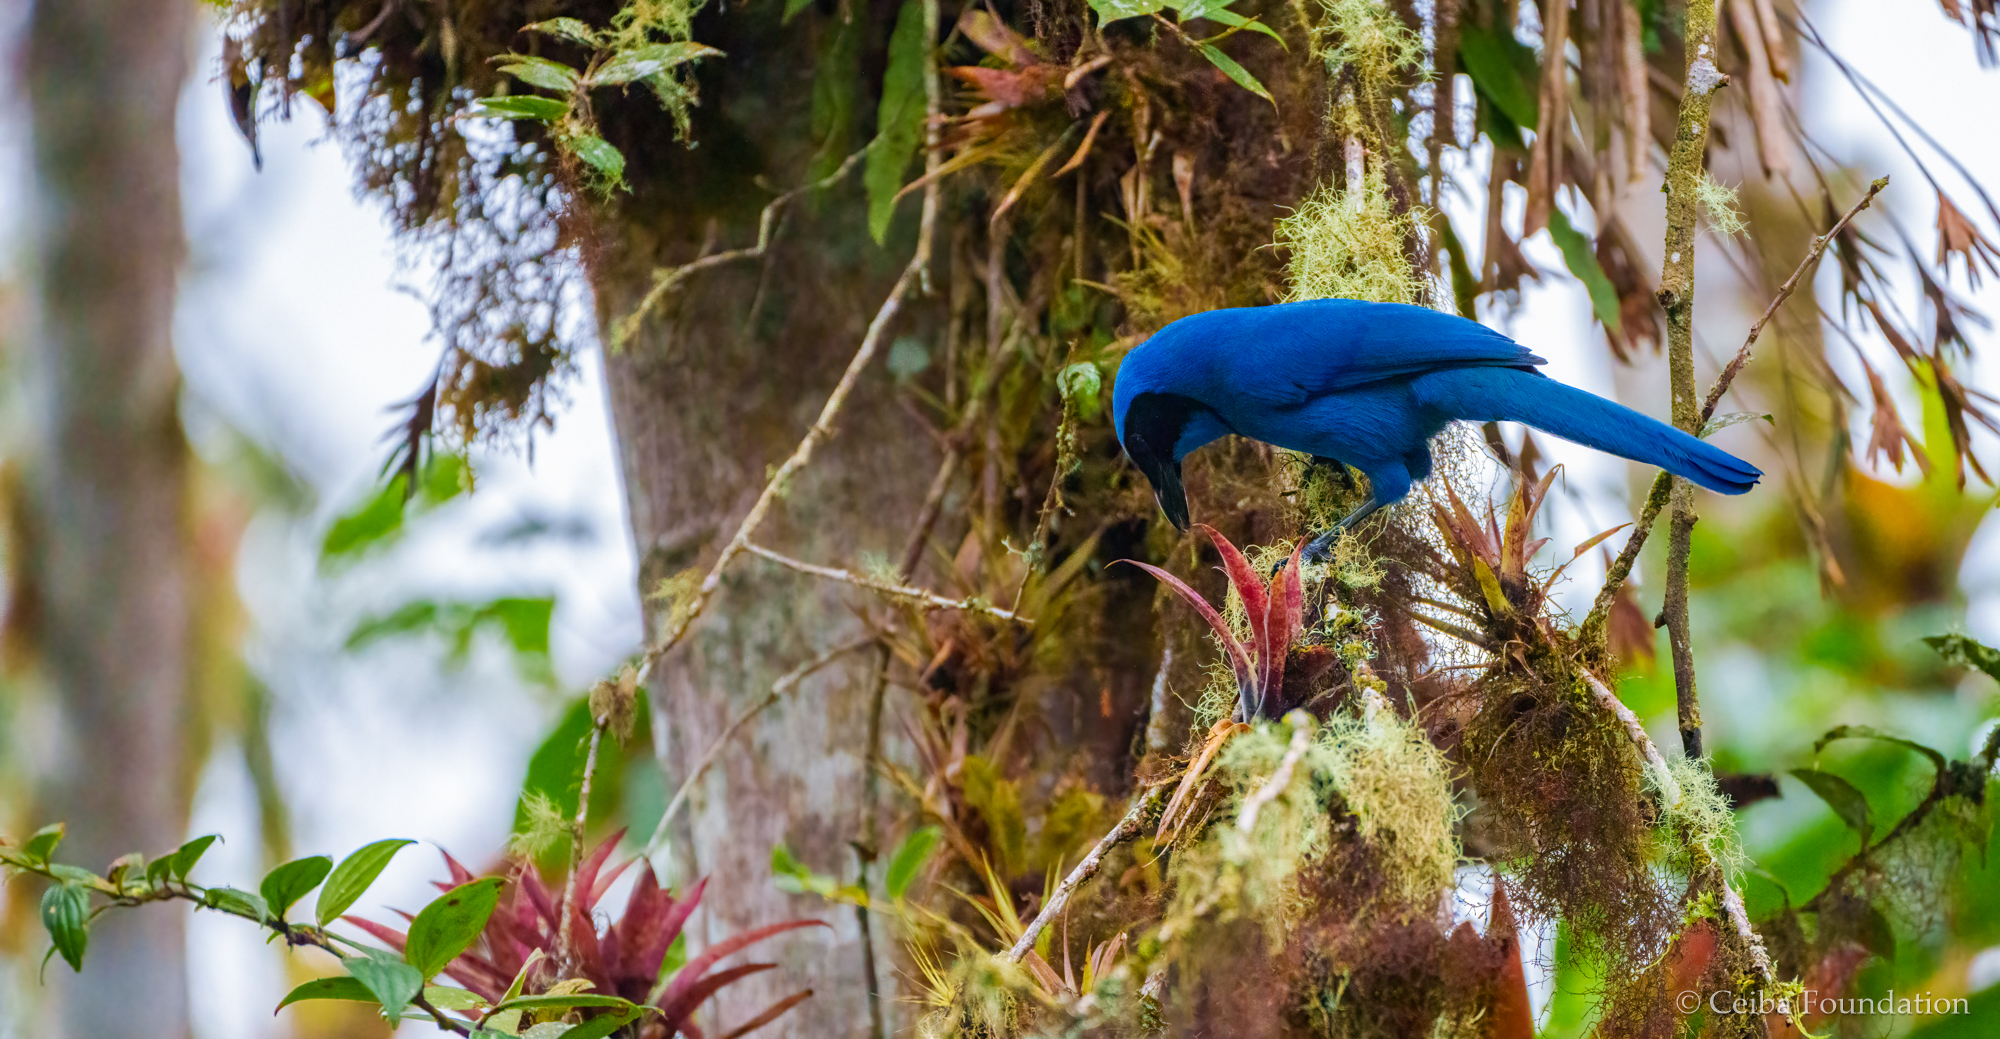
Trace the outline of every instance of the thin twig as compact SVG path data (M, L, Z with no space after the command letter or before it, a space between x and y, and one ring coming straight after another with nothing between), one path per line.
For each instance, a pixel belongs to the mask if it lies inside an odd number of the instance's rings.
M1815 238L1811 248L1748 334L1746 340L1733 359L1723 368L1710 388L1699 413L1699 428L1706 427L1718 404L1749 359L1758 336L1849 222L1871 203L1875 195L1886 188L1889 178L1885 176L1872 183L1867 193L1824 234ZM1629 575L1657 517L1669 499L1672 475L1664 471L1657 475L1632 532L1607 571L1606 577L1581 628L1587 641L1599 640L1617 592Z
M1140 835L1144 828L1144 818L1156 805L1164 790L1163 785L1148 786L1135 796L1126 814L1114 828L1106 834L1061 882L1007 954L1008 962L1019 963L1033 947L1040 932L1059 915L1077 888L1092 878L1101 869L1104 856L1113 848Z
M876 643L881 636L871 633L828 650L795 668L778 679L764 698L747 708L729 723L704 752L674 793L647 843L645 854L649 857L664 843L673 819L689 797L695 785L738 731L753 717L774 704L806 678L844 654Z
M984 613L1001 619L1032 626L1032 619L1021 617L1012 611L994 606L977 598L955 600L946 598L928 590L877 579L842 569L813 564L784 555L754 543L746 543L744 551L799 572L864 588L894 598L915 601L932 608Z
M1814 239L1809 251L1792 274L1783 284L1765 311L1751 327L1743 345L1722 371L1709 391L1701 410L1699 428L1705 428L1721 399L1737 374L1750 359L1752 348L1762 330L1794 292L1796 288L1843 229L1863 210L1869 207L1876 195L1888 186L1890 177L1884 176L1872 182L1867 191L1828 231Z
M1299 711L1303 717L1294 722L1291 739L1287 751L1276 770L1266 783L1244 800L1236 824L1239 833L1248 834L1253 833L1257 817L1263 806L1279 797L1290 785L1295 767L1310 746L1314 729L1312 715Z
M576 912L577 876L581 866L590 795L602 736L610 721L609 714L594 719L580 787L578 808L571 829L571 843L569 868L563 891L556 960L559 970L565 978L571 974L576 962L572 931L572 919Z
M632 311L611 326L610 348L615 354L636 332L648 314L674 289L696 273L733 262L764 257L772 241L778 217L786 204L802 194L827 188L844 178L866 153L865 148L848 156L834 172L823 178L794 188L778 196L765 206L760 216L757 242L754 246L707 255L677 267L655 270L653 284Z
M832 434L833 422L878 348L887 328L901 310L902 303L929 265L934 221L934 201L927 191L925 229L921 231L915 253L873 318L860 344L816 420L792 453L774 472L757 499L698 586L685 603L676 603L662 636L646 651L646 670L678 644L715 595L725 570L750 544L750 539L792 477L810 462L819 444Z

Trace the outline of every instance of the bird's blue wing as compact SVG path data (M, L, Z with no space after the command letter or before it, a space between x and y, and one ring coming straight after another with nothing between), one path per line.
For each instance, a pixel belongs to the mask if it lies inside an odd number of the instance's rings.
M1518 367L1546 362L1504 335L1474 321L1411 305L1343 300L1316 300L1253 308L1213 311L1185 318L1167 328L1156 339L1172 334L1192 347L1205 339L1203 354L1228 358L1228 393L1266 407L1293 408L1318 397L1435 371L1473 367Z

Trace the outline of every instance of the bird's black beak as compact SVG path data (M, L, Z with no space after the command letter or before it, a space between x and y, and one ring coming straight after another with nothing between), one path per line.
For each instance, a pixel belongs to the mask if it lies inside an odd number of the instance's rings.
M1154 490L1157 502L1168 519L1183 534L1189 529L1190 517L1179 461L1153 450L1143 437L1133 434L1125 445L1127 454L1148 479Z

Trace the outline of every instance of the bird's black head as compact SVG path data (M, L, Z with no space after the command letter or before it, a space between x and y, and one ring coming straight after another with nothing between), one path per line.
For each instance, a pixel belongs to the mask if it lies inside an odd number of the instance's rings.
M1189 528L1190 518L1187 500L1181 477L1181 463L1174 450L1194 414L1204 406L1190 397L1164 393L1140 393L1130 403L1122 419L1123 445L1129 458L1145 474L1152 486L1161 509L1176 528L1184 532Z

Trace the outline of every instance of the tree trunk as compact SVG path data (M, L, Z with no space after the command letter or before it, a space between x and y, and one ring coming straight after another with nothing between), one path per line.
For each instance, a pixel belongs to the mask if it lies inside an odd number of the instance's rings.
M180 780L189 632L184 530L187 451L176 413L179 383L170 343L176 269L183 251L174 111L188 68L191 5L185 0L48 0L35 6L25 62L34 133L36 318L27 361L28 397L38 406L24 496L29 629L58 706L59 725L39 814L69 823L61 858L101 871L125 851L170 851L184 835L187 807ZM35 1033L84 1039L143 1035L172 1039L188 1034L183 913L162 910L108 915L93 928L83 979L56 964L48 973L57 1008Z
M911 200L887 249L869 241L857 175L821 195L796 201L764 268L753 259L694 276L605 367L643 593L688 567L710 565L768 479L807 430L907 257L916 220ZM817 872L854 879L858 843L868 831L862 809L873 651L840 659L744 727L698 786L671 839L678 883L709 877L702 907L691 923L696 948L758 925L799 917L824 919L835 927L759 946L753 958L780 960L780 969L731 985L709 1007L704 1027L734 1028L783 996L807 987L817 994L786 1017L793 1035L859 1035L870 1018L860 932L855 913L811 896L787 896L772 886L769 855L781 843ZM704 21L731 60L705 80L695 136L701 151L668 165L688 181L637 185L591 270L601 318L615 320L637 303L657 266L688 262L712 234L718 250L754 242L759 210L773 195L752 185L755 174L780 191L806 178L814 151L809 130L812 65L749 58L776 50L776 19L733 17ZM693 633L656 671L652 691L656 746L672 789L734 717L797 665L861 633L853 591L744 556ZM798 558L851 567L858 549L896 555L938 460L938 447L894 401L879 363L855 391L836 431L757 535L757 542ZM914 302L890 335L936 336L938 307ZM661 603L649 600L648 632L657 632ZM832 162L863 142L828 144Z

